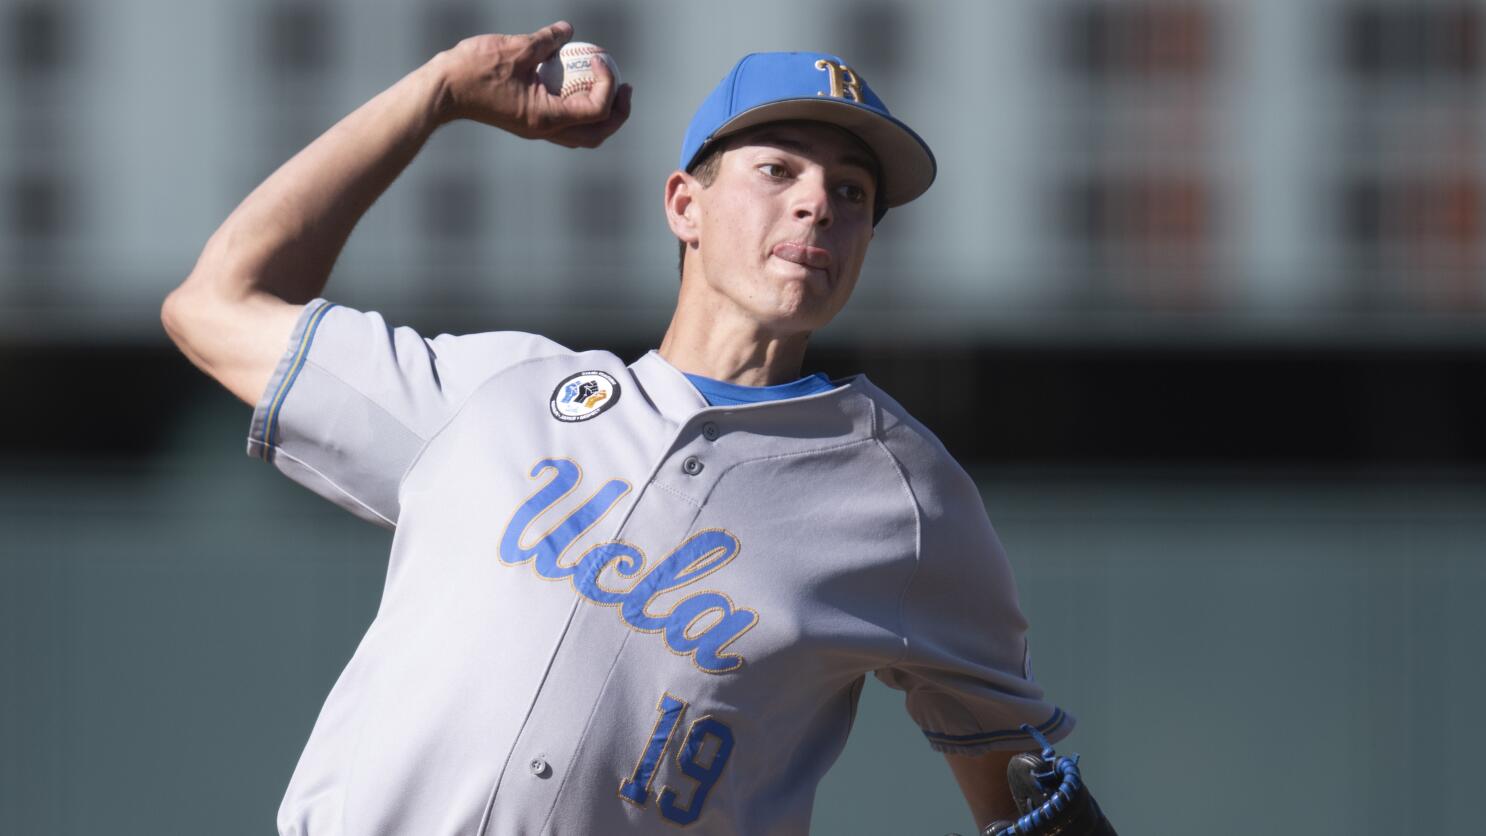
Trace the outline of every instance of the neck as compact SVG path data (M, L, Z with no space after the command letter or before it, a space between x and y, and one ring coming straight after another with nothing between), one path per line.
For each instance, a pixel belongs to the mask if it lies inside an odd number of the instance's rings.
M771 333L758 323L716 299L689 292L684 282L678 305L658 351L663 358L680 371L740 385L764 386L790 382L800 378L809 332L781 334Z

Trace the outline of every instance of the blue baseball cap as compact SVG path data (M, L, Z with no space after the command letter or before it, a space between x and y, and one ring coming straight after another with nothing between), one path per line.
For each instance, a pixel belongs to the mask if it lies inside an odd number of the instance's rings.
M747 128L770 122L790 120L811 120L835 125L855 135L875 154L882 172L874 224L888 208L906 204L924 193L934 181L938 166L929 147L910 127L891 115L884 103L857 73L838 56L813 52L760 52L744 56L703 102L687 128L680 156L680 169L688 170L702 152L714 142Z

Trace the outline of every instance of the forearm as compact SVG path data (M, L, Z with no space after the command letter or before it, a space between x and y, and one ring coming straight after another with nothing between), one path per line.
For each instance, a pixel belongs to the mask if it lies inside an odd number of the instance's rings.
M1007 782L1007 765L1016 752L1010 751L990 751L977 756L946 754L945 757L958 784L970 807L978 828L983 828L995 820L1016 820L1019 816Z
M338 122L279 168L241 202L209 240L182 289L211 290L220 297L241 300L261 291L296 305L321 294L337 257L359 219L410 163L442 120L442 55L418 68Z

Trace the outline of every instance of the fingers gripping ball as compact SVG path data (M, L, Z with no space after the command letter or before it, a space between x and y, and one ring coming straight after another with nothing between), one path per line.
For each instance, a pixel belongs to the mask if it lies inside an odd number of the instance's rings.
M603 48L591 43L575 41L565 44L554 57L537 65L537 75L551 94L566 97L592 88L597 80L593 68L595 61L604 61L613 77L615 90L619 86L620 76L616 61Z

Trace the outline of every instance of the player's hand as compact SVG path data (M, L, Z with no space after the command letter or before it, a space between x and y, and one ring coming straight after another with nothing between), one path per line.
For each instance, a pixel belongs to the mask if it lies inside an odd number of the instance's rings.
M434 59L444 83L440 117L444 121L468 119L497 127L527 139L543 139L568 147L597 147L620 127L629 116L632 87L627 84L617 86L605 62L594 61L596 81L590 89L565 97L549 93L536 74L537 65L553 56L573 35L572 25L560 20L529 35L484 34L464 39Z

